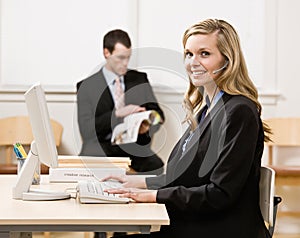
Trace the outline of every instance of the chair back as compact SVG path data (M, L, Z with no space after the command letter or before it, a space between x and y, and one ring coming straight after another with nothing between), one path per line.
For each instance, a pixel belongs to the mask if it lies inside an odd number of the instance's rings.
M269 156L268 157L268 164L273 165L273 148L276 147L300 147L300 118L271 118L264 121L270 126L270 127L272 131L272 135L271 136L272 142L267 142Z
M32 141L34 140L31 128L30 121L28 116L13 116L15 117L0 118L0 148L4 147L5 153L5 164L0 166L9 165L10 167L13 163L13 144L17 142L21 143L24 147L29 147ZM54 135L55 141L57 147L60 145L62 136L63 128L61 124L55 120L51 119L51 123Z
M274 141L272 142L267 143L272 146L272 145L281 146L300 146L300 118L271 118L264 121L266 121L266 122L270 127L272 131L271 139Z

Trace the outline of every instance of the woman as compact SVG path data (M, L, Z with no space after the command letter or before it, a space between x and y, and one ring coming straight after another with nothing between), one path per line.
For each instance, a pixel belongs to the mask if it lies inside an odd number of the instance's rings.
M170 225L162 227L160 231L145 235L134 235L134 237L201 237L218 238L222 237L239 238L255 238L270 237L263 220L259 205L259 186L261 159L263 151L264 141L268 141L269 128L260 120L261 108L256 89L249 77L237 34L233 27L225 21L208 19L192 26L184 33L183 42L185 58L185 65L189 78L189 86L183 102L187 112L186 120L190 125L186 132L175 146L169 158L165 175L143 179L127 176L119 179L125 188L117 190L111 189L110 193L121 193L121 196L129 197L138 202L155 202L165 204L170 218Z

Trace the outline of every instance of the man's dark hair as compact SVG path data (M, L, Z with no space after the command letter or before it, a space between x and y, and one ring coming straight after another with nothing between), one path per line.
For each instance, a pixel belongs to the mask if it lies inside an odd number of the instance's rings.
M131 48L131 41L129 36L127 32L124 31L119 29L118 29L110 31L104 36L103 43L103 48L107 48L108 49L110 53L112 53L116 44L119 43L123 45L127 48Z

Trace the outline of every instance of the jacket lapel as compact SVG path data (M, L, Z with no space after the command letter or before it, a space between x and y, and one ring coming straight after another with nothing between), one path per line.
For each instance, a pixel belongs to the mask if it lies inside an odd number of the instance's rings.
M191 139L187 145L185 152L177 159L176 167L175 172L176 170L176 174L180 174L185 171L185 170L192 162L195 158L195 154L192 153L197 153L198 148L199 144L199 139L200 141L202 136L203 137L205 132L207 128L213 121L216 115L220 110L224 110L224 106L231 97L230 95L224 93L223 95L217 103L201 122L196 129ZM207 158L206 160L205 158L201 166L207 167L206 163L212 164L214 165L217 160L217 158L213 161L209 158L211 161L206 162ZM199 112L198 116L202 115L203 109ZM183 144L184 143L181 143L181 149ZM207 168L203 170L207 171ZM185 138L187 137L182 137Z

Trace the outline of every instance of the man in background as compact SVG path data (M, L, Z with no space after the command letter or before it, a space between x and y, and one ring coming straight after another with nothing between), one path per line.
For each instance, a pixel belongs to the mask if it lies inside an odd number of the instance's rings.
M137 172L156 175L163 172L163 162L151 149L151 138L164 121L164 114L157 102L155 95L147 78L147 74L133 70L127 69L131 54L131 41L127 33L122 30L117 29L109 32L104 36L103 43L103 53L106 60L105 64L99 71L87 78L77 83L77 95L78 117L79 128L83 142L80 155L95 156L111 156L130 157L131 161L131 168ZM152 126L144 122L139 129L139 135L136 143L116 145L111 143L112 130L118 124L122 122L127 115L147 110L152 110L156 111L160 118L160 123Z

